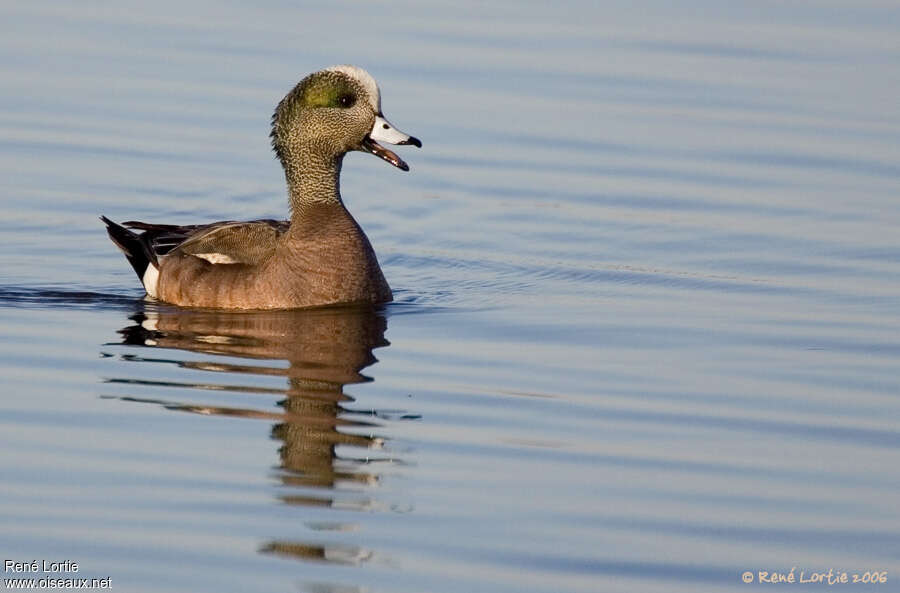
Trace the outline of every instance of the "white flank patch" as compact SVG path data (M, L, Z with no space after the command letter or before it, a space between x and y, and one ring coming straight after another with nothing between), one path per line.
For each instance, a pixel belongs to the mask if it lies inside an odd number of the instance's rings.
M234 264L241 263L228 255L219 253L202 253L200 254L193 254L194 256L205 260L213 264Z
M194 340L206 343L215 344L230 344L234 342L232 338L228 336L210 335L199 335L194 337Z
M381 112L380 99L380 91L376 81L368 72L356 66L350 65L337 65L328 68L325 70L340 72L349 76L361 84L366 90L369 96L371 106L375 109L376 114Z
M146 293L150 296L156 298L158 295L158 291L159 271L157 267L150 262L147 267L143 276L142 280Z

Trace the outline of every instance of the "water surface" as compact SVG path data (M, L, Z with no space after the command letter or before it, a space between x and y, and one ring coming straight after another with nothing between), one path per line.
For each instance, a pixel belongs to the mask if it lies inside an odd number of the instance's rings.
M756 591L759 571L887 571L887 584L840 586L892 591L900 577L900 233L900 48L900 11L892 3L836 1L822 4L608 3L453 5L335 2L316 9L285 4L5 5L2 10L0 121L0 437L4 478L0 491L0 550L11 560L74 560L82 577L110 577L115 591L497 592ZM255 313L193 311L145 301L131 269L108 239L96 216L183 223L287 215L283 177L268 145L268 121L275 104L305 73L347 61L367 68L381 83L385 115L424 142L423 150L403 149L408 175L362 153L346 157L342 182L343 197L371 240L398 301L384 308Z

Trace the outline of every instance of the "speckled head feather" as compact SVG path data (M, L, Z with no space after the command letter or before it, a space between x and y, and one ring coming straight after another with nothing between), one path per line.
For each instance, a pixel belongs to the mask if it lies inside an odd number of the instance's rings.
M288 145L323 136L336 140L345 136L351 141L345 150L360 141L371 126L375 115L380 114L380 91L373 77L360 67L340 64L309 75L299 82L279 103L272 117L271 137L273 149L283 165L287 166ZM331 110L345 110L343 114L321 112L316 114L318 109ZM371 113L362 106L371 108ZM359 137L350 139L350 135Z
M347 152L356 150L370 153L404 171L410 170L408 165L394 152L381 145L379 141L397 145L410 144L421 147L419 140L396 129L381 113L379 88L373 77L359 67L340 64L312 74L300 81L279 103L272 118L271 140L274 151L282 163L288 183L292 208L303 203L340 200L338 186L342 158Z
M350 65L337 65L325 69L326 71L339 72L345 74L360 84L366 91L366 95L371 106L376 113L381 115L380 90L374 78L366 71L356 66Z

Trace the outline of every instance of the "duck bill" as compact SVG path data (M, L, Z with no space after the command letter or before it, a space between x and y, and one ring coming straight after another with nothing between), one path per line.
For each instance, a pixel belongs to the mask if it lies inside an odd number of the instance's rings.
M373 154L404 171L408 171L409 167L401 158L392 151L377 142L381 141L396 145L412 145L422 147L421 141L397 129L380 114L375 119L372 131L364 138L360 146L361 150Z

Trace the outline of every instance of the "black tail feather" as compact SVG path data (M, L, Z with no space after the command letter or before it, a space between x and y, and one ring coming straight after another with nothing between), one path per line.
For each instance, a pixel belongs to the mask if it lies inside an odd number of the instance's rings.
M135 233L105 217L99 217L106 225L109 237L124 254L142 282L147 267L151 264L158 266L156 255L142 234Z

